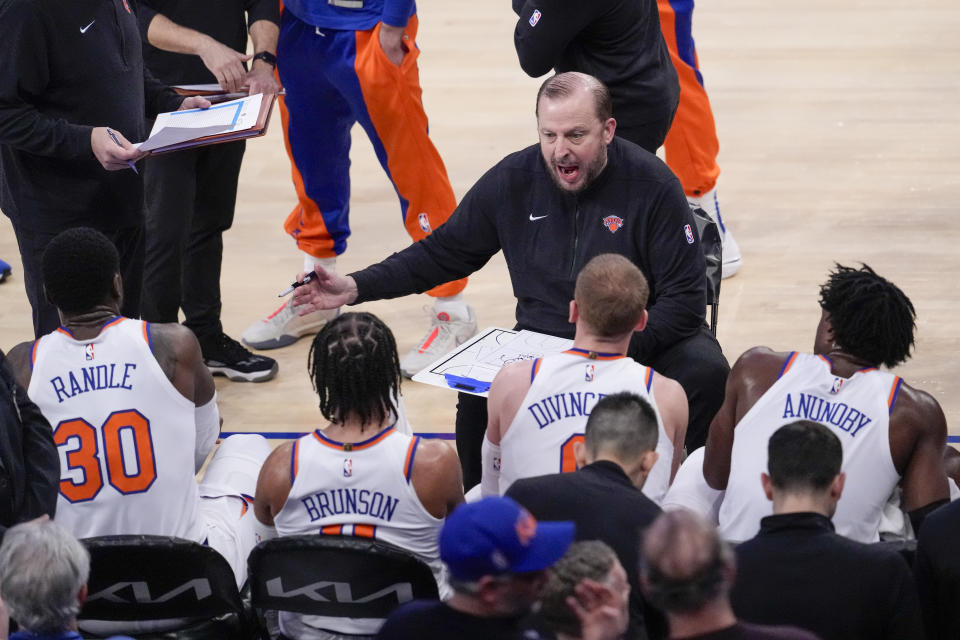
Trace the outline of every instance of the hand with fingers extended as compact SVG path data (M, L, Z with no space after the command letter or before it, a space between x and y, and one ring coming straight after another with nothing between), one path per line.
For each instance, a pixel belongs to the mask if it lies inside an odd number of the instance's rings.
M576 596L567 597L567 604L581 622L581 639L586 640L616 640L622 637L627 628L629 619L628 606L629 587L625 593L618 593L610 587L589 579L583 579L574 589Z
M249 96L259 93L267 94L278 92L280 88L271 66L258 60L254 64L251 69L246 75L246 83Z
M251 59L252 55L240 53L210 37L198 52L202 61L207 68L216 78L222 89L229 92L236 92L241 90L245 83L247 72L243 63Z
M296 288L293 295L293 305L301 316L319 310L334 309L353 302L358 298L358 290L355 280L349 276L343 276L317 265L314 276L310 281ZM306 271L298 276L297 281L302 283L306 275Z
M95 157L106 170L113 171L131 168L128 162L135 162L148 154L141 152L130 143L120 132L113 130L111 135L111 130L106 127L94 127L91 132L91 148Z

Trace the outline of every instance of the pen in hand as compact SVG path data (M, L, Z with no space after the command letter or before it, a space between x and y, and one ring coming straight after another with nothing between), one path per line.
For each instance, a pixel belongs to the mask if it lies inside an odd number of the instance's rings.
M109 127L106 130L109 136L116 144L122 148L123 146L118 139L113 131ZM135 165L133 161L128 160L127 164L135 173L139 175L139 172Z
M278 297L283 297L293 292L297 288L306 284L313 280L315 277L315 272L310 272L305 275L302 282L295 282L293 283L279 294L278 293Z

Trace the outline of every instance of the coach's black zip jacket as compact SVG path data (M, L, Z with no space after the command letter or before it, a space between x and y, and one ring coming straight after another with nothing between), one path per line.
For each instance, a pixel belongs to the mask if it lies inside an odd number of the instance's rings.
M352 274L359 288L357 303L424 292L437 285L467 276L481 268L498 250L503 250L517 301L516 312L518 327L572 338L575 327L567 321L577 273L591 258L602 253L618 253L632 260L644 272L651 289L648 327L635 337L630 352L645 362L653 359L666 348L697 331L704 322L706 301L704 260L684 192L676 177L655 155L617 137L608 147L608 164L590 187L578 195L567 194L554 185L537 144L510 155L487 172L466 195L447 222L426 238L372 266Z

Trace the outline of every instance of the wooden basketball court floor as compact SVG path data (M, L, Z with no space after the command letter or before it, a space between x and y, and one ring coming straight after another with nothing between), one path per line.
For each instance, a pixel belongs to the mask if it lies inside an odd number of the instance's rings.
M780 350L810 350L819 313L816 291L832 264L866 262L901 286L918 308L917 345L913 359L897 370L907 381L936 395L946 413L953 439L960 440L960 339L957 335L960 216L960 132L959 5L952 0L863 0L772 3L765 0L702 1L695 11L694 32L702 68L717 121L721 146L721 208L742 247L745 263L737 277L723 282L718 337L731 363L745 349L759 343ZM522 74L511 42L515 18L506 1L420 0L420 72L432 138L444 159L457 197L462 196L483 172L508 153L535 142L534 98L539 82ZM233 337L280 305L277 296L300 268L301 259L280 226L295 200L277 116L268 136L248 143L233 229L225 235L222 324ZM281 365L275 380L254 386L217 379L224 432L305 432L323 424L306 371L307 339L270 353ZM339 264L342 272L358 269L408 244L396 198L360 128L354 130L352 219L353 237ZM0 218L0 256L14 264L14 277L0 287L0 348L33 338L15 241L8 220ZM514 302L504 262L499 255L473 278L465 294L477 311L480 326L512 326ZM407 381L402 390L415 430L448 434L453 430L456 395L450 391ZM427 327L427 295L359 306L378 314L393 328L402 352L417 342Z

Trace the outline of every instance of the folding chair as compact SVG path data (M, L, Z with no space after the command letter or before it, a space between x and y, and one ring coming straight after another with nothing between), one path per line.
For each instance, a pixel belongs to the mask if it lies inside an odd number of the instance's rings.
M368 637L373 636L391 612L400 604L416 599L435 599L439 597L436 581L429 567L422 561L407 551L385 542L366 538L308 535L276 538L259 544L250 554L248 561L251 604L259 620L262 640L269 639L263 619L265 611L282 611L336 618L364 619L372 632L368 634L353 634L330 630L343 637Z
M704 210L698 207L690 207L700 240L706 264L707 294L707 304L710 308L710 330L715 336L718 317L719 300L722 274L722 237L718 226L708 215Z
M250 617L243 604L231 567L219 553L210 547L179 538L147 535L118 535L81 539L91 555L91 573L88 582L88 595L78 618L85 637L97 637L87 629L103 626L84 625L84 621L110 622L112 630L104 636L121 633L113 628L113 623L130 623L130 630L123 633L141 638L157 638L182 640L208 638L249 638L251 632ZM136 629L175 626L171 631L138 633Z

